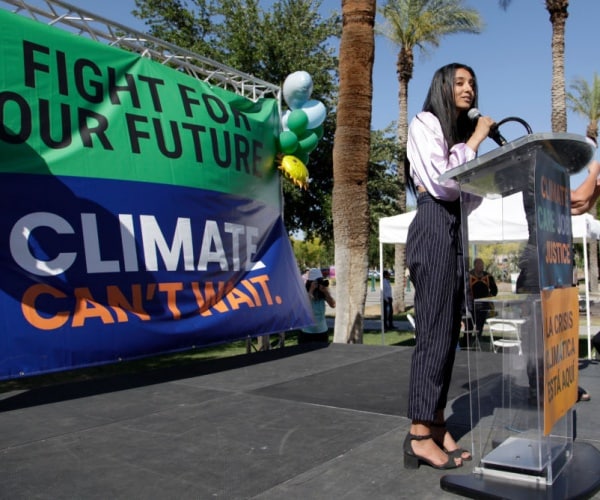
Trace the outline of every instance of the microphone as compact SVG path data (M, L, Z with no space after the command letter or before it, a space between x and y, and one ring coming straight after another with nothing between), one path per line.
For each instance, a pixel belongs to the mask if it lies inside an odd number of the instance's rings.
M497 125L495 123L490 129L488 136L493 140L500 146L506 145L507 141L500 133ZM471 108L467 114L469 119L475 122L482 116L480 112L477 108Z

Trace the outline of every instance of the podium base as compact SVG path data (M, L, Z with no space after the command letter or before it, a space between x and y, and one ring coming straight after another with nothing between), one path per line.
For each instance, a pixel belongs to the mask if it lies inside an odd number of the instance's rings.
M570 499L589 498L600 489L600 451L590 444L573 442L573 457L552 485L536 485L528 482L510 481L504 481L496 477L492 478L473 473L465 475L447 475L441 478L440 483L443 490L469 498L480 499L504 499L519 500L556 499L565 500Z

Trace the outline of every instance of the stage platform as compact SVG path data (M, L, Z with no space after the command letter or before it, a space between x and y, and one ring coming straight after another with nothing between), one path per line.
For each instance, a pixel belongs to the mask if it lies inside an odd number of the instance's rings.
M396 347L334 344L290 347L176 368L0 395L0 499L212 499L370 499L449 499L458 497L441 489L440 479L447 474L469 474L474 462L450 472L423 467L415 471L402 468L402 443L409 425L406 410L408 376L412 347ZM591 395L592 401L576 404L577 440L600 448L600 363L581 361L579 382ZM464 446L469 443L467 351L459 351L457 358L447 414L451 429ZM489 373L500 370L500 356L489 353Z

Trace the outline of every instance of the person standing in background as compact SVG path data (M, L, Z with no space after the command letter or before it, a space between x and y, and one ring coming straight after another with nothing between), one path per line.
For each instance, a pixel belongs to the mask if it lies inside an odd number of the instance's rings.
M405 271L405 279L406 291L409 292L410 292L411 288L410 277L410 272L408 268L406 268Z
M386 269L383 273L383 302L384 324L384 331L390 330L395 328L393 322L393 296L392 289L390 281L390 273Z

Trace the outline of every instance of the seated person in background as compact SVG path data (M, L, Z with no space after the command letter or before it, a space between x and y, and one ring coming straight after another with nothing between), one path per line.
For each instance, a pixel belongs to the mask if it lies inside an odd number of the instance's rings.
M474 304L475 326L477 337L481 337L484 324L492 308L492 304L488 302L476 301L474 299L479 299L497 296L498 289L493 276L484 270L484 261L480 258L474 259L474 268L469 271L469 283L471 294Z

